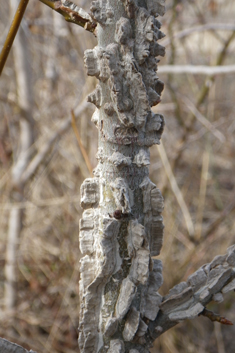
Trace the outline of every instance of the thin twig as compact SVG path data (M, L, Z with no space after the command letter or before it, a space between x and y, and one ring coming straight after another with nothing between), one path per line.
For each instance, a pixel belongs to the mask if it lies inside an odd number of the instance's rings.
M212 84L216 78L213 76L209 76L205 81L203 86L199 94L199 96L197 100L197 108L203 103L208 95L211 86L210 82L210 80ZM218 56L216 59L215 64L217 66L221 66L223 63L226 57L229 46L234 39L235 37L235 31L231 33L231 34L228 38L224 43L223 47Z
M73 197L69 197L65 196L61 197L46 199L39 199L31 201L13 202L0 203L0 210L4 210L23 209L29 209L38 208L43 207L41 208L50 207L57 207L66 204L72 203L76 203L80 201L80 195L77 195Z
M29 164L22 176L20 181L24 183L30 179L30 178L35 172L44 159L45 157L51 149L56 140L60 138L65 132L65 131L69 129L71 125L71 121L70 118L69 118L64 121L56 131L52 133L52 134L42 146L38 152ZM88 104L87 102L83 102L79 107L78 111L81 113L83 111L87 108Z
M225 325L233 325L233 323L224 317L223 317L218 314L213 313L215 312L210 311L205 308L199 315L199 316L202 315L208 318L212 321L214 322L215 321Z
M71 121L72 127L74 131L75 135L77 139L78 144L82 154L87 167L91 176L93 176L93 169L90 162L88 155L82 143L80 135L76 125L76 121L74 112L72 109L71 113L72 119Z
M206 238L213 233L226 218L235 208L235 201L234 194L231 199L233 200L227 205L229 206L225 207L221 214L220 214L216 220L212 222L204 233L203 236L203 238Z
M171 163L171 167L173 171L177 166L181 158L184 149L181 147L185 145L189 137L189 133L192 131L193 127L196 118L193 113L192 115L188 117L188 121L190 121L190 124L188 126L186 125L181 138L181 141L178 148L178 152L176 156ZM208 95L211 85L214 81L215 80L215 76L207 76L197 98L197 102L195 105L198 110L200 107L204 102ZM215 64L217 66L221 66L224 61L226 57L227 51L231 42L232 42L235 37L235 30L228 38L225 42L223 47L216 59ZM162 194L164 195L166 189L166 185L165 184L162 188Z
M57 312L54 318L52 327L45 343L45 349L50 352L51 352L52 346L53 346L53 342L55 339L56 334L59 328L57 323L57 319L61 313L61 311L63 308L66 301L66 297L67 297L71 287L74 282L75 284L78 279L79 275L79 273L78 266L74 266L74 270L71 277L70 277L67 288L63 294L61 293L62 294L62 298L60 307L59 307Z
M184 96L183 100L185 104L187 107L200 123L208 130L217 138L221 141L220 142L224 143L226 139L224 135L217 129L214 126L205 116L200 113L200 112L196 107L188 98Z
M62 15L65 19L67 21L78 25L82 27L86 30L94 34L95 29L97 25L97 23L93 21L89 14L81 8L80 8L72 2L71 1L51 0L38 0L40 1Z
M218 353L226 353L224 345L224 341L222 331L221 333L222 329L221 331L221 325L219 325L215 324L214 326L214 330L216 341L217 341Z
M29 0L21 0L19 4L12 22L6 39L1 52L0 57L0 76L1 74L3 69L6 61L8 57L10 51L14 40L19 28L22 19L25 11L28 4Z
M201 180L200 184L199 199L197 213L197 220L195 232L195 237L198 242L201 238L202 230L202 223L204 211L206 195L207 186L208 182L208 174L209 170L210 154L207 148L207 150L203 153L202 162Z
M161 145L157 147L165 170L169 181L173 192L182 211L188 231L189 235L192 236L194 235L194 227L189 211L185 202L182 194L179 188L176 180L172 171L166 152L162 142L161 141Z
M163 74L161 73L182 74L187 74L185 73L194 74L198 74L211 76L216 75L228 74L233 73L235 72L235 65L214 66L198 65L163 65L158 67L158 73Z
M163 39L161 42L161 45L166 46L170 44L172 40L172 38L176 39L180 39L190 35L191 34L196 32L211 31L211 30L218 31L235 31L235 26L234 24L224 23L208 23L210 24L206 24L189 28L187 28L177 33L174 32L170 38Z

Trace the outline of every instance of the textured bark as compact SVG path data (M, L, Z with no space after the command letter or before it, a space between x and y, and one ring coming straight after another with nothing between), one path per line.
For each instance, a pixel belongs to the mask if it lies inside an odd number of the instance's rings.
M76 24L93 33L95 30L97 23L93 22L89 14L72 2L68 0L39 0L43 3L62 15L66 21Z
M91 13L92 22L97 23L98 46L93 50L86 51L85 58L88 75L96 76L99 81L95 91L87 99L98 107L93 116L93 120L99 131L98 165L94 172L95 177L86 179L81 188L81 203L84 210L80 225L80 247L82 252L80 289L81 303L79 345L82 353L115 353L119 352L140 353L148 353L153 341L163 333L178 323L186 319L191 319L203 313L206 305L212 300L219 302L223 300L223 294L235 289L235 246L230 247L225 255L219 255L210 263L203 266L183 282L171 289L169 294L162 298L157 291L162 283L162 262L153 258L159 254L162 245L163 225L161 214L163 209L163 199L159 190L149 179L149 146L160 141L165 121L162 116L151 112L151 107L159 103L163 84L156 76L157 64L156 56L164 55L164 48L156 42L163 37L157 15L164 15L164 0L101 0L92 2ZM27 103L20 106L25 114L21 124L20 146L12 174L14 188L12 195L14 200L20 201L24 185L39 165L55 140L68 126L68 122L64 123L29 164L29 149L31 142L29 127L32 123ZM15 251L21 223L21 215L18 209L13 209L10 219L8 251L10 255L6 262L6 274L8 265L12 266L11 260L15 261ZM21 347L0 339L0 352L28 352ZM24 96L29 87L21 80L19 95L21 103L26 102ZM9 284L15 281L13 266L9 276ZM63 0L60 5L71 7L71 2ZM9 293L10 309L13 305L13 299ZM18 68L19 80L24 69ZM44 0L54 3L59 1Z
M168 295L164 297L162 302L160 305L160 311L154 322L150 322L148 328L148 338L149 344L166 331L180 322L187 319L192 319L201 314L208 303L212 301L219 302L223 302L223 295L235 289L235 244L227 249L227 253L223 255L218 255L209 263L204 265L191 275L189 277L186 282L182 282L171 289Z
M146 337L149 320L155 320L162 298L157 291L162 283L162 262L151 257L160 254L163 232L163 222L161 214L163 207L163 199L155 184L150 181L148 166L150 162L149 146L159 144L165 121L162 116L151 111L151 106L159 103L163 85L156 75L157 61L156 56L164 55L164 48L156 42L164 36L160 29L161 25L156 16L164 14L164 1L105 0L92 2L91 15L98 24L97 30L98 46L85 52L85 64L88 75L96 76L99 82L95 90L87 99L98 107L92 118L99 132L98 165L94 172L95 177L84 180L81 189L81 205L85 209L80 224L80 248L82 253L80 289L81 305L79 333L79 345L81 353L110 352L149 352Z
M14 343L7 341L6 339L0 338L0 352L3 353L37 353L31 350L29 351L18 345Z

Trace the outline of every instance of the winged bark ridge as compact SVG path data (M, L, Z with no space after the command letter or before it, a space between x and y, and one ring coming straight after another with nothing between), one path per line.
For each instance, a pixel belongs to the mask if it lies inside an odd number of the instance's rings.
M99 81L94 92L89 95L88 100L97 106L92 118L99 132L99 143L97 155L98 164L94 171L94 178L86 179L81 187L81 204L84 210L80 225L80 248L82 253L81 266L80 294L81 302L79 336L79 345L81 353L148 353L154 339L179 322L188 318L192 319L202 312L210 300L221 301L225 292L235 289L235 246L228 249L227 254L217 257L209 264L204 265L184 282L174 287L166 297L161 297L158 290L162 284L162 262L154 257L160 254L163 235L163 220L161 215L164 205L160 190L149 180L149 168L150 160L149 147L154 144L159 144L164 126L164 119L162 115L153 113L150 108L158 103L164 86L156 74L158 61L156 57L164 55L164 49L158 42L164 35L160 30L161 24L156 17L164 15L164 0L98 0L92 2L90 15L94 22L98 22L97 31L98 44L94 49L85 51L85 64L88 75L95 76Z
M163 234L163 222L161 214L163 207L163 198L156 186L150 181L148 166L150 162L149 146L159 144L164 125L163 115L153 113L150 107L159 103L163 85L156 75L158 61L156 57L165 53L164 48L156 42L164 36L160 30L161 24L156 17L165 13L164 1L110 0L92 1L90 16L98 23L97 32L98 44L94 49L85 51L85 64L88 75L95 76L99 81L95 90L87 99L98 107L92 118L99 132L98 164L94 172L95 177L84 180L81 189L81 205L85 209L80 224L80 247L82 252L80 289L81 305L79 333L79 345L82 353L108 352L123 352L144 344L147 327L146 320L154 320L158 314L161 297L157 291L162 283L162 268L161 261L151 257L160 254Z

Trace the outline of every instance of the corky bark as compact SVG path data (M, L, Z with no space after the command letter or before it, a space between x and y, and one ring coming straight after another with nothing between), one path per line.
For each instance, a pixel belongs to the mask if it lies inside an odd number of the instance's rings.
M223 302L223 295L235 289L235 244L227 249L227 253L223 255L218 255L209 263L204 265L191 275L189 277L186 282L182 282L171 289L168 295L164 297L162 302L160 305L160 310L154 322L150 322L148 328L149 344L163 333L180 322L186 319L192 319L203 313L204 310L207 304L212 301L219 302Z
M159 103L163 85L156 75L157 61L156 56L164 55L164 48L156 42L164 36L160 29L161 25L156 16L165 14L164 1L104 0L92 2L91 16L98 24L97 30L98 46L85 52L85 64L88 75L95 76L100 80L95 90L87 99L98 107L92 118L99 131L98 164L94 172L95 177L86 179L81 188L81 205L85 209L80 224L80 248L82 252L80 290L81 305L79 333L79 345L81 353L110 352L148 352L148 344L146 340L149 320L154 321L158 313L162 298L157 291L162 283L162 262L151 257L158 255L162 246L163 224L161 213L163 209L163 199L159 190L149 179L149 147L154 144L159 144L165 121L162 116L151 112L151 106Z
M0 337L0 352L3 353L37 353L32 350L29 351L18 345Z
M86 179L81 188L81 205L85 209L80 224L80 248L82 252L80 290L81 305L79 333L79 344L81 353L125 353L148 353L153 341L163 333L181 321L193 318L204 312L205 306L211 301L221 301L225 292L235 289L235 247L230 247L225 255L216 257L211 263L203 266L188 278L187 282L183 282L174 287L164 298L157 292L162 283L162 262L151 257L158 255L162 246L163 226L161 214L163 207L163 199L159 190L149 179L149 146L160 141L164 125L163 116L151 113L151 106L158 104L164 84L156 77L157 61L155 56L164 55L164 48L156 42L163 36L156 16L165 14L163 1L112 0L108 1L93 1L91 8L91 15L99 24L97 28L98 46L85 52L85 63L88 75L95 76L100 80L95 90L87 99L97 107L92 119L99 131L98 165L94 172L95 178Z

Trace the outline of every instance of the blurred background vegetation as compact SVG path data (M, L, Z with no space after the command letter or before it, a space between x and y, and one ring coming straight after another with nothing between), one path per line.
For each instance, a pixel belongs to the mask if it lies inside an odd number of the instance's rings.
M31 171L19 189L17 181L13 182L13 171L20 154L20 140L24 111L19 100L19 85L17 79L17 58L11 52L0 80L0 230L0 336L38 352L63 353L78 352L77 342L79 307L78 287L80 254L78 237L81 208L79 202L80 185L90 174L71 124L71 110L74 109L77 127L92 168L96 167L97 131L91 120L93 105L86 103L86 96L95 88L96 80L86 76L83 63L84 50L96 46L96 40L92 34L73 24L69 24L58 14L36 0L31 0L28 5L22 26L27 48L27 68L30 72L29 89L32 96L30 115L33 136L29 151L27 168L23 171ZM166 46L166 55L159 64L159 77L165 84L162 101L154 110L164 115L166 124L161 147L151 147L150 177L163 193L165 200L164 220L165 224L164 245L160 256L164 267L164 282L160 294L165 295L171 287L184 280L202 265L212 260L215 255L224 253L227 247L235 243L235 164L234 160L235 146L235 72L215 76L187 73L169 73L163 70L165 65L234 65L235 33L234 11L235 3L229 0L166 0L167 13L161 20L163 32L167 35L160 43ZM195 320L185 322L161 336L155 343L152 352L165 353L234 353L234 339L235 330L232 326L222 327L217 323L213 324L204 317L200 317ZM12 267L16 275L12 287L14 300L9 305L6 291L7 266L11 266L9 255L9 230L12 212L20 211L20 235L15 241L15 262ZM235 322L235 294L226 295L224 303L212 303L209 308ZM11 4L5 1L0 4L0 46L2 46L12 19ZM88 10L91 1L75 0L76 4ZM42 155L46 151L35 169L29 169L30 163Z

